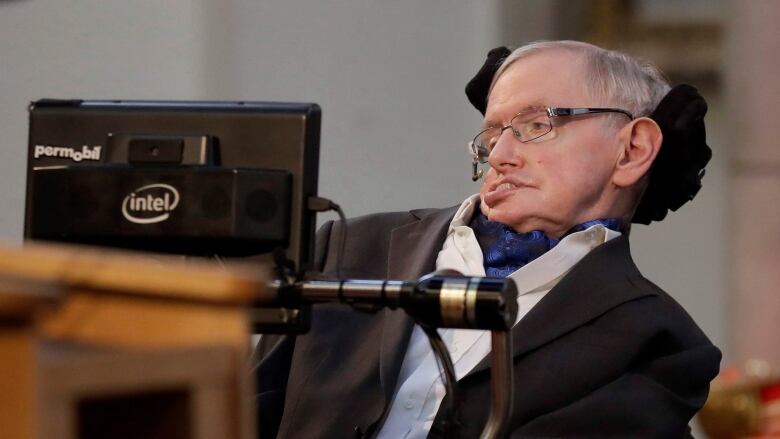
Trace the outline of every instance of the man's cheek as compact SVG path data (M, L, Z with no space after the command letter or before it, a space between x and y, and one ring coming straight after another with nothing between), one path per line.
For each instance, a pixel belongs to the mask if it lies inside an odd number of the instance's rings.
M497 179L497 173L492 167L487 170L483 179L482 190L483 190L491 183Z
M480 187L479 193L484 196L486 192L491 180L489 175L486 175L483 179L482 183Z

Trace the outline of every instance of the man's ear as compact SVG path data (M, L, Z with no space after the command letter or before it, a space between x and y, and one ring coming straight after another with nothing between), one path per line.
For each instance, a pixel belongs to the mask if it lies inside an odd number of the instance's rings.
M661 130L657 123L648 117L642 117L634 120L622 128L619 135L622 148L615 167L612 180L617 187L629 187L635 184L648 172L660 149L663 139Z

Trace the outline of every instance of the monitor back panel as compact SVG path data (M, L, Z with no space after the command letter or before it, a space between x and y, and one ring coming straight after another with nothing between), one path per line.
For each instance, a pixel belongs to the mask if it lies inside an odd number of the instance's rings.
M34 211L36 188L40 194L41 187L36 187L36 170L54 167L106 167L117 157L112 148L117 149L117 139L140 137L178 137L186 139L213 139L214 167L256 170L286 171L291 178L290 237L286 255L300 268L307 268L310 261L314 239L315 215L306 208L307 198L317 194L320 121L320 108L315 104L269 103L261 102L216 102L40 100L30 105L30 122L25 223L25 238L36 239L32 225L37 223L32 215L46 215L46 211ZM121 200L116 200L116 210L122 209Z

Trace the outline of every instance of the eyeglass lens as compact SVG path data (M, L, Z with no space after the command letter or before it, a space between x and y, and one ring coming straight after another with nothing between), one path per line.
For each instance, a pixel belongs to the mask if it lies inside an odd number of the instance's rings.
M471 145L471 151L481 163L487 162L488 156L497 143L504 130L511 128L514 136L521 142L529 142L547 134L552 130L552 124L548 115L544 112L536 112L527 114L520 114L514 117L506 127L489 127L477 135Z

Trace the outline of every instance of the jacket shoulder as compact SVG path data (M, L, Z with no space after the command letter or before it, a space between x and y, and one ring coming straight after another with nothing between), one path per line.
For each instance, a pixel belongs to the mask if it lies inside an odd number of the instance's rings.
M450 214L453 208L442 209L436 208L427 208L408 211L381 212L358 216L345 220L329 221L322 225L317 233L315 249L315 270L326 276L339 271L342 277L356 277L379 278L386 277L387 259L392 231L397 228L422 220L429 216ZM342 255L339 267L339 254Z
M615 329L622 328L623 332L647 336L656 336L663 335L675 340L671 345L685 346L712 345L708 339L685 309L669 294L660 287L646 278L637 267L632 258L628 237L622 236L597 247L572 270L569 287L574 288L581 284L589 287L588 295L597 296L599 302L611 302L615 305L603 320L614 319Z
M675 298L660 287L637 271L636 276L632 276L631 281L637 287L653 293L642 301L641 306L635 309L637 316L641 313L645 319L650 320L659 328L663 328L664 333L668 335L674 334L677 338L677 342L683 345L693 346L702 345L712 345L711 341L700 328L693 318Z
M687 349L702 346L714 347L711 342L687 311L666 291L643 275L634 263L630 250L629 241L626 237L616 239L615 246L611 242L604 245L614 247L609 251L615 256L609 259L609 270L618 269L611 273L616 277L623 277L624 281L616 281L613 286L622 286L627 290L632 290L631 296L636 297L622 304L614 315L618 318L618 326L628 333L643 334L651 338L663 350Z
M450 207L448 208L429 208L415 209L407 211L397 211L373 213L359 216L347 219L346 223L349 230L353 229L357 229L365 227L373 229L381 229L389 227L391 229L434 215L445 213L449 213L454 208ZM334 221L337 226L342 221Z

